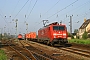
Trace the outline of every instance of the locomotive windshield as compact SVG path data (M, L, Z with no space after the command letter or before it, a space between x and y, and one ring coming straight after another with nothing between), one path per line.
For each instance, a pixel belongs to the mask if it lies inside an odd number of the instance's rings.
M53 30L65 30L64 26L53 26Z

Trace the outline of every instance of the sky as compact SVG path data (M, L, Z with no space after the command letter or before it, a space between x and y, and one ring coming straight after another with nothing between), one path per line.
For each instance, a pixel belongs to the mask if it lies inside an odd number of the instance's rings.
M48 24L54 22L61 22L67 26L67 29L70 33L70 25L69 27L70 23L69 24L70 20L70 16L72 16L72 31L74 31L74 29L79 29L79 28L82 24L84 21L84 19L90 19L90 0L0 0L0 33L3 32L1 33L7 32L5 33L15 34L15 33L19 34L19 33L23 34L29 32L38 32L39 29L43 27L43 22L41 21L46 20L47 20L50 22L45 24ZM18 20L17 23L17 31L16 28L16 20Z

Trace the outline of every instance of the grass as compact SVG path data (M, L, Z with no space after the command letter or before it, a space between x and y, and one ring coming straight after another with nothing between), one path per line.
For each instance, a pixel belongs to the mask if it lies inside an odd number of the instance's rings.
M0 50L0 60L7 60L7 56L6 56L4 51L2 50Z
M86 40L80 39L72 39L67 41L69 41L69 43L73 43L82 44L88 45L89 44L90 46L90 40Z

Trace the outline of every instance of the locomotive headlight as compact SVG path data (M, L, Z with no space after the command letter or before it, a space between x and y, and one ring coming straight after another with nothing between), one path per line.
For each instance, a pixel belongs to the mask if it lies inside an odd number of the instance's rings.
M57 35L55 32L53 35Z
M55 32L53 35L55 39L57 34Z
M66 34L63 34L63 38L66 38Z
M53 37L56 38L56 36Z
M66 34L63 34L63 36L66 36Z

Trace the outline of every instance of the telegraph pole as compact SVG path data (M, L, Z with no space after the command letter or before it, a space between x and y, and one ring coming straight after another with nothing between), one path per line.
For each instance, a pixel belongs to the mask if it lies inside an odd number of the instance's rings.
M26 27L26 32L28 35L28 24L25 20L25 22L27 29ZM27 42L27 37L26 40Z
M25 20L26 28L26 33L28 33L28 24Z
M26 23L27 29L26 28L28 34L28 23Z
M17 32L18 34L17 27L17 23L18 19L15 20L16 24L16 40L17 38Z
M72 16L74 15L70 16L70 34L72 34Z

